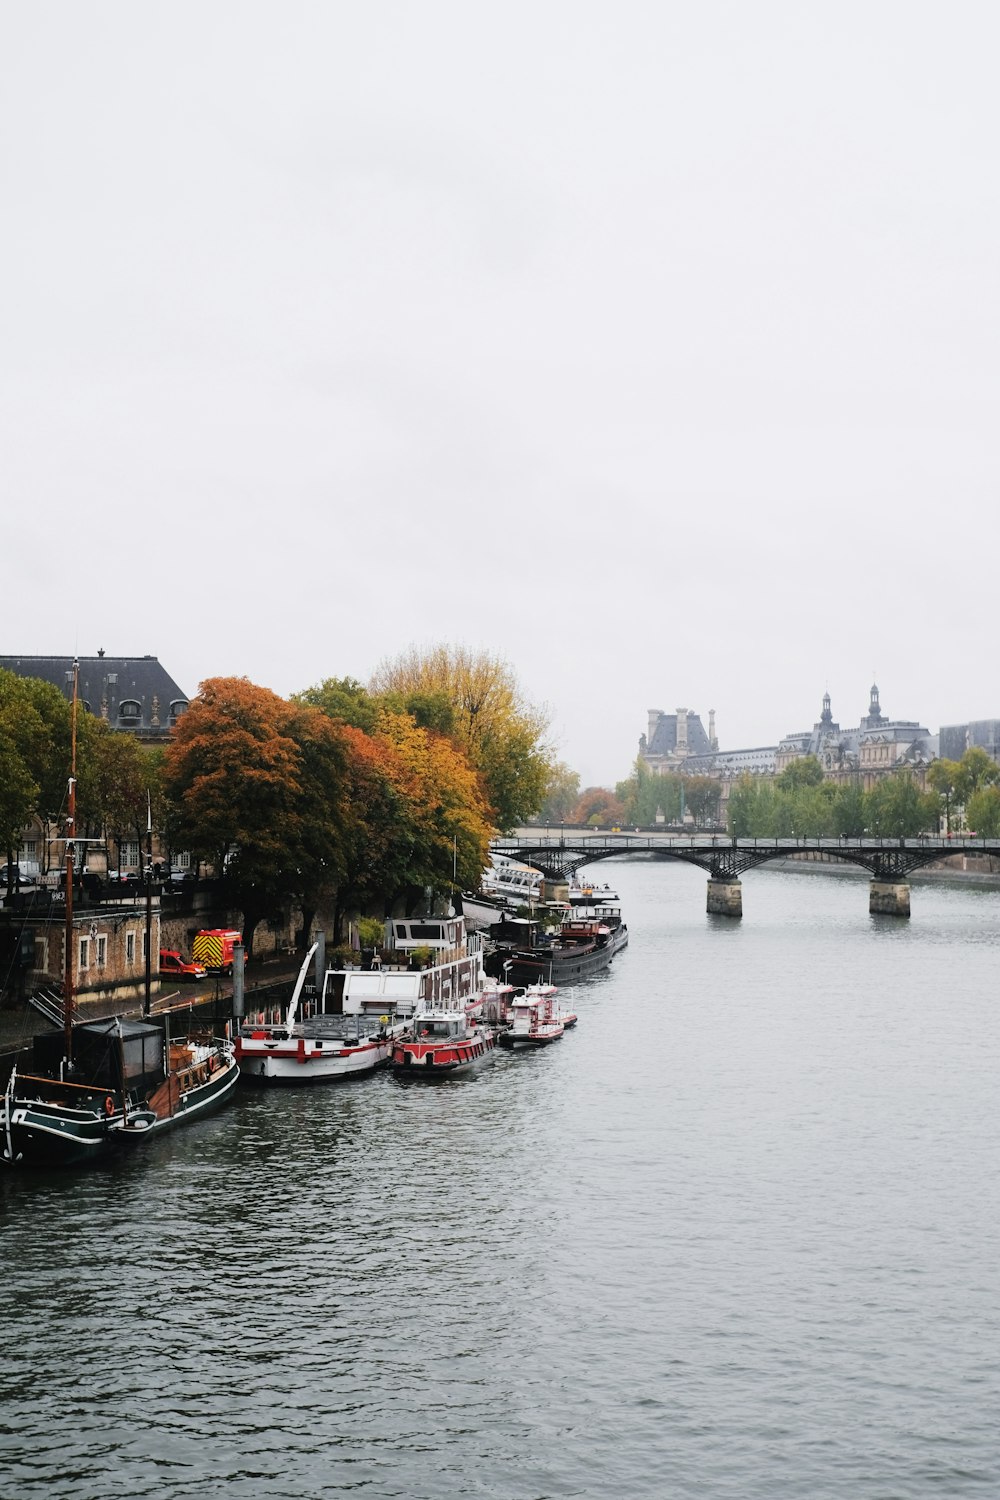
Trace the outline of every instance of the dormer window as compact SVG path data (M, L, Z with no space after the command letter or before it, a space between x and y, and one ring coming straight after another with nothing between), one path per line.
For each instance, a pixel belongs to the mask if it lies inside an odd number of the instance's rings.
M120 704L118 712L119 723L124 726L131 726L138 725L141 720L141 704L135 700L123 700Z
M169 723L171 727L175 725L180 716L186 711L189 705L188 700L181 699L171 701L169 712Z

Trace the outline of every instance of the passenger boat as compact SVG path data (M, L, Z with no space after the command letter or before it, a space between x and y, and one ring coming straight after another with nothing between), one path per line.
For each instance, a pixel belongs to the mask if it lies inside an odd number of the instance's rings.
M501 863L494 862L491 868L484 872L481 883L482 892L488 900L498 900L511 905L531 905L541 900L543 877L541 872L529 866L513 862Z
M564 1033L564 1024L554 1016L555 988L550 985L531 986L514 997L511 1007L511 1023L508 1029L500 1033L499 1044L507 1050L526 1050L540 1048L560 1039Z
M617 903L620 899L617 892L607 884L599 885L591 881L574 878L569 885L568 899L571 905L591 906L600 905L604 906Z
M150 1138L165 1127L198 1118L228 1099L240 1073L229 1041L202 1034L171 1040L169 1013L140 1021L117 1017L84 1023L75 1023L73 912L73 889L76 876L76 787L77 667L74 662L66 848L65 945L62 1031L34 1037L30 1069L12 1068L0 1103L0 1152L7 1165L75 1165L98 1159L120 1144ZM150 953L150 886L147 880L146 953ZM149 965L147 960L146 1012L149 1008Z
M307 984L307 976L317 948L315 944L303 962L284 1018L269 1024L261 1016L248 1018L240 1027L235 1050L246 1082L257 1084L331 1082L371 1072L389 1061L396 1041L411 1028L415 1017L447 1006L470 1025L480 1005L484 978L481 939L467 933L463 916L452 914L393 919L386 923L385 944L369 967L324 969L321 986Z

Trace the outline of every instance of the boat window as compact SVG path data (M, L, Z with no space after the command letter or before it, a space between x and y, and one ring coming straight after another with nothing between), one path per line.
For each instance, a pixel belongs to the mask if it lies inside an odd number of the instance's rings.
M410 928L410 935L416 939L441 939L441 925L436 923L411 923Z

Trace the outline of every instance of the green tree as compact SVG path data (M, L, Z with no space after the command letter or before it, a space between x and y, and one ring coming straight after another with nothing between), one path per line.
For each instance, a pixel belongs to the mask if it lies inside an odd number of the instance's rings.
M331 678L292 696L292 703L320 708L329 718L358 728L369 734L375 730L379 714L379 705L370 695L364 685L349 677L341 678Z
M561 762L555 762L550 769L544 797L538 813L538 822L565 822L580 796L580 775Z
M970 828L981 836L993 838L1000 836L1000 786L993 784L978 789L970 798L966 808L966 815Z
M685 806L692 816L696 826L703 827L717 821L721 795L721 784L714 778L703 776L681 777Z
M777 785L781 791L791 791L803 787L815 787L821 784L825 778L822 767L816 756L808 755L792 760L777 778Z
M940 799L933 793L922 793L907 770L880 779L866 796L866 824L872 835L886 837L910 837L926 831L937 831Z

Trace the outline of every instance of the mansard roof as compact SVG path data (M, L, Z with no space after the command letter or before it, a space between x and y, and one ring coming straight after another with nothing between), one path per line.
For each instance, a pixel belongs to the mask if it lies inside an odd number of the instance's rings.
M646 754L653 755L671 756L675 754L677 749L677 714L660 713L651 741L647 746ZM707 755L711 753L711 745L699 715L693 712L687 712L687 742L689 755Z
M188 696L178 685L155 656L111 657L100 653L94 656L76 658L79 664L79 700L94 716L105 717L112 727L128 730L143 738L165 735L188 706ZM0 656L0 667L22 677L38 678L51 683L70 696L74 658L65 656Z

